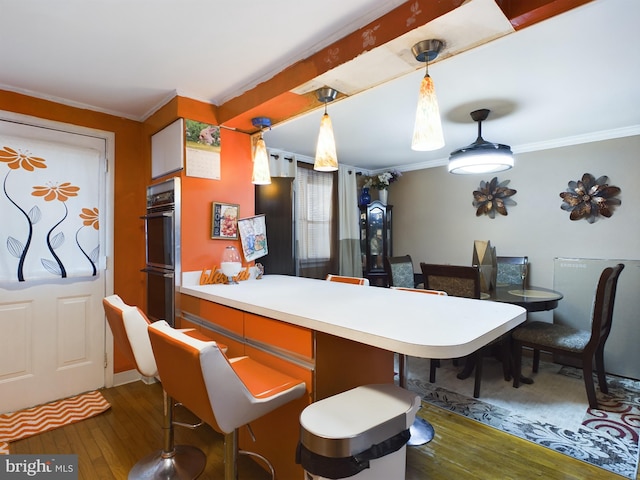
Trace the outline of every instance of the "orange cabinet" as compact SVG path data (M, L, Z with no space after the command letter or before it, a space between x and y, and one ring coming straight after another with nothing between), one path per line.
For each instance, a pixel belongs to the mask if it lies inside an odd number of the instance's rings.
M225 306L187 295L180 294L180 307L181 313L178 317L176 325L180 328L195 328L211 339L227 345L227 356L232 357L245 355L244 340L244 312Z

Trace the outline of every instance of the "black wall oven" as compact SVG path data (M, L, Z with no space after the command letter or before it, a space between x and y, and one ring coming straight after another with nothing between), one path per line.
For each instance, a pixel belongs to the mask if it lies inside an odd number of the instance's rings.
M164 210L149 212L143 217L145 221L146 253L146 265L150 267L169 270L174 270L175 263L174 252L175 237L174 230L174 218L175 212L172 204L163 206Z
M147 314L151 321L166 320L170 325L175 326L175 318L177 306L177 287L180 277L180 178L174 178L162 183L147 187L147 212L143 217L145 224L146 252L146 265L143 270L146 274Z

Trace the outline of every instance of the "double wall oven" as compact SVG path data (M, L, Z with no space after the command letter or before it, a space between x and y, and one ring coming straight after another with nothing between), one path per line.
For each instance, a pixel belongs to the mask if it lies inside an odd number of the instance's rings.
M147 187L147 208L144 216L146 245L146 264L143 270L146 274L147 314L151 321L166 320L170 325L175 326L177 285L179 285L181 272L180 263L180 178L176 177L164 182Z

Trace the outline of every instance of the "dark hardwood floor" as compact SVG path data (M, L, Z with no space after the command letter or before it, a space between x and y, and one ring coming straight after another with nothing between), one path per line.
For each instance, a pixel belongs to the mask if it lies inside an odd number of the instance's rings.
M407 447L407 480L496 479L618 479L622 478L582 462L525 441L462 417L425 404L420 413L434 425L437 434L434 440L422 447ZM104 397L111 403L111 409L93 418L10 444L10 452L18 454L74 453L79 455L79 480L126 479L128 470L142 457L162 446L162 392L159 384L147 385L140 381L103 390ZM207 456L207 465L201 479L223 479L222 449L223 437L207 425L194 430L176 427L176 443L190 444L201 448ZM266 480L271 477L254 461L244 456L239 457L239 480ZM179 419L189 420L187 413L178 410Z

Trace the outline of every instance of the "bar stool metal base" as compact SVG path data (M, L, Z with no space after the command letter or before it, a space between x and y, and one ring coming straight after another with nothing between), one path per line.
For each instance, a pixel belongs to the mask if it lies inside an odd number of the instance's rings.
M418 446L423 445L431 441L435 434L433 426L428 422L420 417L416 416L414 423L410 427L410 432L411 436L406 445L413 446Z
M423 445L431 441L435 434L434 427L427 421L417 416L416 416L413 423L409 428L411 436L407 444L409 446L418 446ZM407 356L402 354L398 354L399 374L399 385L403 388L407 389Z
M203 471L206 464L206 456L201 450L195 447L186 445L176 445L173 452L165 453L162 449L148 455L139 461L130 471L128 477L129 480L195 480Z
M237 459L239 454L250 456L257 458L263 462L268 469L271 475L271 479L275 480L275 473L274 468L270 461L265 457L255 452L238 449L238 441L239 433L237 428L233 432L225 434L224 443L224 480L238 480L238 470ZM247 424L251 436L255 442L255 439L253 433L249 425Z

